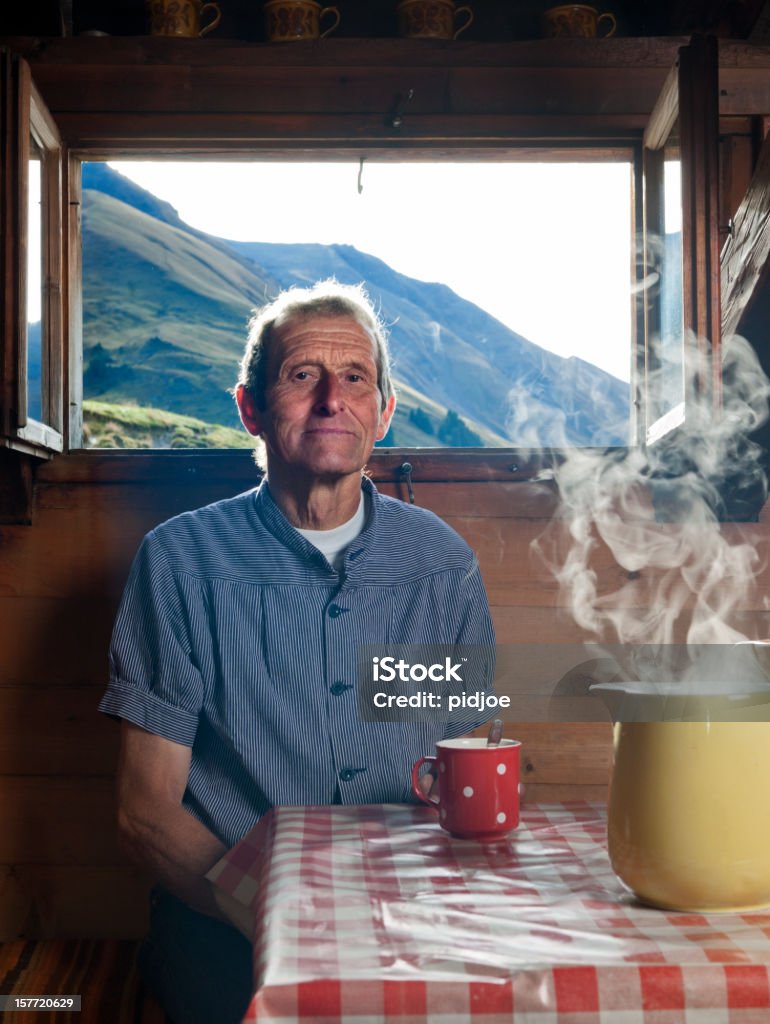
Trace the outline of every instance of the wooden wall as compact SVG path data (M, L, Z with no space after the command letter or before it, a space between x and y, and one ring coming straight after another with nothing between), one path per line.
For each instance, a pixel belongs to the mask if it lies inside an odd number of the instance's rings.
M19 936L139 936L145 925L145 879L125 862L115 843L113 788L119 726L95 710L106 681L106 658L112 621L133 553L144 533L166 517L250 487L254 474L246 454L225 457L226 472L217 457L73 455L44 466L38 477L33 525L0 527L0 940ZM528 545L548 524L554 506L549 494L520 483L425 484L415 481L416 501L435 510L458 530L478 552L500 642L528 649L535 643L574 644L583 636L560 610L557 589L548 572L531 559ZM516 713L507 715L506 734L522 738L527 798L605 797L610 759L610 723L516 720ZM767 524L724 526L755 538L766 554ZM621 570L607 563L604 571L615 575ZM396 494L397 487L381 483L382 489ZM751 600L761 608L761 589Z
M252 486L253 470L247 456L75 455L56 459L38 472L32 526L0 526L0 940L19 936L138 936L144 931L146 879L126 863L117 848L114 825L114 777L119 727L95 711L105 684L110 628L132 556L144 532L166 517ZM213 139L222 151L307 145L312 139L347 140L345 146L407 145L460 137L498 146L514 138L588 139L605 136L638 137L682 40L578 41L586 46L533 44L427 48L368 40L291 51L188 40L83 39L21 45L68 144L85 151L130 152L166 139L168 152L211 150ZM423 482L415 475L416 499L452 524L478 552L500 642L531 653L532 644L576 645L583 636L562 612L557 587L545 569L530 559L530 544L550 522L554 509L548 493L519 482ZM526 799L604 798L609 771L610 729L608 721L548 721L517 707L505 730L523 741ZM732 148L722 192L725 212L733 210L750 174L752 115L770 110L766 55L730 43L722 47L722 104ZM385 115L408 87L417 90L405 131ZM726 531L748 532L766 554L767 523L725 527ZM746 609L762 609L765 569ZM604 558L599 566L609 584L618 581L618 568ZM541 670L531 659L521 675Z

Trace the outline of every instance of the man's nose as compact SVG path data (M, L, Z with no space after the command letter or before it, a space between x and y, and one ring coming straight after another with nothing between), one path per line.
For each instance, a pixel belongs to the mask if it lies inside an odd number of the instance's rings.
M324 374L319 381L316 390L315 412L324 415L333 415L341 411L344 407L344 398L342 385L335 374Z

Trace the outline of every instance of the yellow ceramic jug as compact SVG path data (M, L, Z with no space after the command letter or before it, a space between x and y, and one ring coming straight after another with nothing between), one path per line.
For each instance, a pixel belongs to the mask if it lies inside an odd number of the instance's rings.
M753 692L734 695L725 688L698 695L683 693L680 684L608 683L591 687L591 692L605 700L614 721L614 754L608 813L608 848L612 867L619 879L643 902L664 908L688 911L741 911L770 906L770 687L760 686Z

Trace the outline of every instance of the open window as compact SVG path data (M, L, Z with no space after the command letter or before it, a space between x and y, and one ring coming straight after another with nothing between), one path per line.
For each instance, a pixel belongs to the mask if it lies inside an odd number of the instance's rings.
M635 151L643 166L644 206L647 216L646 238L666 236L663 197L668 165L681 165L682 221L679 255L659 245L656 266L647 245L647 264L637 276L647 309L636 321L634 366L630 386L640 396L638 429L631 423L628 443L650 443L668 434L686 413L683 367L696 364L698 387L719 399L719 360L712 356L718 345L718 240L716 220L717 66L715 41L698 40L682 50L679 63L651 120L644 142L627 131L614 143L606 130L599 144L579 124L572 139L564 117L557 138L533 138L530 120L527 137L519 139L507 122L477 149L479 159L498 159L505 148L585 151L599 146ZM81 281L74 244L69 244L68 340L65 350L61 300L61 144L23 62L4 54L4 168L3 219L6 268L3 293L2 444L39 455L82 444L78 406L82 381L75 373L63 374L63 353L68 350L72 367L81 348ZM216 112L208 114L207 129L187 142L175 141L176 115L154 110L151 103L142 118L141 138L128 137L107 118L89 124L88 143L84 144L77 111L66 114L67 137L77 149L72 165L118 156L213 157L230 149L240 159L253 152L275 160L281 147L269 114L260 115L247 140L237 136L241 129ZM512 444L508 447L399 448L381 450L372 463L384 475L410 462L415 479L467 480L526 479L536 473L543 459L531 446ZM435 109L421 115L420 140L409 145L380 140L373 129L371 148L362 137L342 142L320 115L314 136L300 148L307 159L377 151L390 160L410 148L445 161L454 152L473 160L474 140L457 136L451 117ZM31 169L40 165L41 252L35 263L41 270L39 287L28 264L32 247L27 245ZM27 295L39 289L41 299L40 379L35 378L35 333L27 316ZM97 375L111 372L113 360L104 345L95 362L87 358L84 372ZM147 356L162 362L166 352L161 337ZM78 174L72 173L70 203L79 203ZM666 279L655 295L646 285L655 273ZM666 363L672 369L662 386L654 371ZM181 115L178 132L187 139L190 121ZM419 431L423 418L417 410L412 417ZM67 409L69 429L64 431L62 409ZM641 234L641 219L634 214L635 229Z
M229 392L253 307L280 289L331 277L345 284L363 284L389 330L398 403L383 448L474 451L482 459L490 450L625 446L632 442L629 376L633 346L632 260L634 148L627 146L486 150L335 155L308 153L294 159L153 159L150 153L129 160L81 162L84 448L248 447Z
M719 156L718 59L715 37L695 37L689 45L682 48L651 116L643 139L644 215L644 302L645 340L642 395L645 411L645 440L650 445L685 423L689 400L709 401L717 411L720 395L720 322L718 202Z
M56 126L31 79L29 67L24 60L3 50L0 54L3 84L2 103L3 133L2 167L4 187L1 202L4 271L2 296L3 356L0 372L2 385L2 416L0 445L45 458L63 449L63 341L61 276L62 272L62 146Z

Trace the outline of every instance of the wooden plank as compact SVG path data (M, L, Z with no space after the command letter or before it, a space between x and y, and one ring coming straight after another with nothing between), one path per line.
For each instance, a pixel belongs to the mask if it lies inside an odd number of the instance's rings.
M518 723L506 728L505 734L522 741L522 779L526 785L594 785L606 787L610 779L612 752L612 728L609 722L601 723L578 723L559 726L552 723Z
M29 77L20 71L19 64L8 51L0 48L0 141L2 145L2 173L0 177L0 236L2 247L2 276L0 290L0 429L6 438L13 438L20 423L25 421L26 391L21 386L20 375L26 375L25 345L22 332L26 331L26 253L25 240L27 215L26 168L29 157L29 142L24 97L19 95L26 84L28 96Z
M10 526L2 529L3 560L0 564L0 596L46 597L70 600L106 596L112 602L122 591L130 563L143 534L164 517L152 501L148 510L135 507L111 509L104 493L98 496L101 508L91 507L89 489L83 490L82 503L68 509L48 509L40 513L34 529ZM457 530L477 552L493 604L507 605L515 594L515 602L532 607L555 605L556 586L550 570L531 551L531 543L542 536L550 559L562 562L570 547L566 524L553 520L544 536L542 520L445 514L445 520ZM607 546L597 543L592 554L592 566L598 573L601 593L610 593L631 582L642 600L648 600L664 573L658 569L646 569L637 578L616 563ZM767 531L746 524L742 533L737 532L738 524L724 524L724 537L755 539L762 550L767 551ZM677 536L678 524L659 524L653 528L656 536ZM770 568L757 570L756 586L770 586ZM703 528L704 543L710 540L709 528Z
M148 927L148 896L150 884L146 876L134 867L71 866L18 864L0 866L0 942L12 941L20 937L31 939L60 938L104 938L139 939L145 935Z
M531 643L535 640L556 644L571 644L594 641L595 637L577 626L571 616L562 609L555 609L551 606L530 606L520 603L516 603L518 595L510 591L502 595L507 603L493 603L491 609L497 642L503 644ZM499 590L495 590L495 597L501 597Z
M0 446L0 524L31 524L32 517L34 473L36 463L28 454Z
M3 558L0 564L0 595L6 597L57 597L71 601L100 596L112 599L122 592L131 560L145 531L144 523L127 515L118 520L94 517L86 507L73 512L41 516L33 528L7 526L1 530Z
M679 104L678 71L677 67L671 67L653 108L643 136L643 144L645 148L653 150L661 149L664 145L670 134L678 116Z
M108 679L108 649L122 584L111 595L35 597L0 597L0 689L22 687L30 702L36 700L34 690L45 687L74 688L91 691L92 697L81 694L79 700L98 699Z
M732 134L720 136L720 184L719 188L720 204L719 223L723 240L727 235L727 227L730 221L734 219L749 187L754 169L754 141L750 134Z
M428 509L445 518L450 517L510 518L518 520L534 520L539 522L550 521L557 509L557 500L554 487L547 483L464 482L450 483L437 483L412 479L415 504ZM408 491L406 485L381 482L377 486L381 492L408 502Z
M40 483L150 483L181 487L227 482L230 494L254 486L259 478L250 449L235 452L213 450L155 451L148 453L140 451L95 450L71 453L42 467L39 476ZM528 481L553 463L553 453L510 449L425 449L419 450L379 449L370 456L366 469L373 480L394 482L404 479L400 469L406 457L411 463L413 480L437 481Z
M444 67L448 66L603 67L626 69L634 65L667 69L675 59L678 48L687 42L687 37L617 37L609 39L559 39L495 42L460 40L447 43L400 39L370 38L345 39L341 37L289 47L212 37L203 40L115 36L103 38L41 39L34 37L0 38L0 42L22 53L37 69L47 65L95 65L200 66L305 68L322 66L347 67ZM751 47L734 42L725 46L725 59L733 64L757 59Z
M755 20L748 38L750 42L760 45L765 45L770 44L770 0L762 0L759 5L759 9ZM756 6L757 0L754 0Z
M719 156L718 134L719 98L717 43L714 37L697 37L680 52L679 85L679 120L682 172L683 306L684 331L693 331L697 353L696 385L701 395L711 401L716 411L721 403L719 238L718 210Z
M572 784L545 785L533 783L529 784L523 783L522 804L535 803L553 803L565 801L587 801L606 805L608 794L607 787L603 785L587 786Z
M249 41L211 37L204 40L115 36L96 39L84 37L65 39L30 37L0 38L0 43L22 54L34 66L36 75L47 66L82 66L213 67L317 68L328 67L410 68L415 67L558 67L627 69L638 66L662 69L661 85L680 48L689 41L689 34L661 37L615 37L608 39L544 39L500 42L461 40L445 43L400 39L334 38L293 47L260 44ZM770 68L770 47L736 39L719 39L719 66L761 70Z
M63 245L64 279L67 284L64 290L64 321L67 326L64 356L65 393L69 399L64 418L65 449L79 448L82 444L83 358L82 344L77 344L74 340L82 338L83 325L82 306L82 290L80 286L70 287L70 282L82 282L82 247L80 237L80 225L81 207L70 201L70 197L81 195L81 173L82 165L80 159L68 154L64 167L63 193L67 198L66 214L63 219Z
M721 115L740 116L749 116L760 115L770 111L770 77L766 68L756 69L743 67L733 68L721 66L719 70L719 110Z
M722 294L722 330L725 335L740 333L742 322L760 293L767 287L770 271L768 260L770 253L770 135L763 142L751 183L735 216L733 237L729 238L723 251L721 266Z
M93 777L11 776L5 775L0 786L0 820L4 823L0 835L0 864L117 865L126 863L118 848L115 823L116 809L114 782L111 778Z
M97 711L97 706L104 687L43 686L0 686L0 775L111 777L116 770L120 730L118 724Z
M337 155L359 153L362 148L370 155L395 149L427 150L453 146L516 146L537 140L549 145L569 140L595 146L603 140L612 146L622 141L633 142L646 124L647 113L562 112L555 110L548 113L496 114L477 113L415 114L396 128L383 113L284 113L280 115L218 112L210 113L79 113L57 112L57 124L70 147L89 149L92 158L139 154L150 145L154 155L192 155L204 152L209 158L222 154L253 157L264 152L275 155L312 146L315 156L319 151Z
M505 723L504 736L521 741L521 778L529 799L556 800L574 798L555 795L558 790L564 791L565 787L586 788L596 787L600 794L599 799L604 800L611 773L612 753L612 727L609 722L599 723L572 723L566 724L519 722ZM484 727L474 732L481 737L487 733Z
M204 68L155 67L138 69L127 65L81 67L75 76L71 68L35 67L36 77L54 115L104 112L150 114L157 112L207 114L249 112L254 114L319 113L376 113L383 118L404 92L404 70L397 67L356 68L314 67L311 75L296 68L272 68L256 65ZM409 88L415 93L404 115L407 120L419 115L463 113L540 115L558 113L647 114L661 85L661 70L632 66L622 69L554 67L537 68L505 67L409 68ZM127 74L132 76L132 90L123 88Z

